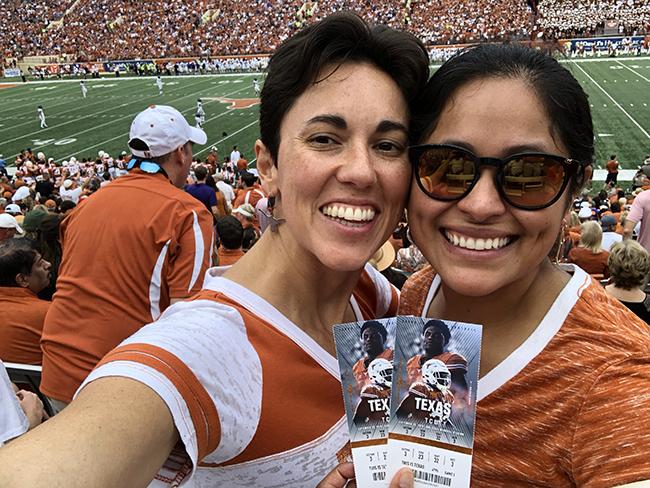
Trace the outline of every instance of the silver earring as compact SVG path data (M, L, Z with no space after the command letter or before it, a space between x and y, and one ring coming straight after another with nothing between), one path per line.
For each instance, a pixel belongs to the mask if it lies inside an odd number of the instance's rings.
M276 196L269 196L267 204L267 211L262 210L262 212L266 217L270 219L270 223L269 224L272 232L276 233L278 230L278 226L284 222L285 222L285 219L276 217L274 214L274 210L276 201Z

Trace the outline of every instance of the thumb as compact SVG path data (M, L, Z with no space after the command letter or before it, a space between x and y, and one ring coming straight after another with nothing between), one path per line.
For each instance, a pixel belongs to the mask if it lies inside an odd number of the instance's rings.
M390 488L413 488L414 484L414 479L412 470L408 468L402 468L393 478L390 484Z

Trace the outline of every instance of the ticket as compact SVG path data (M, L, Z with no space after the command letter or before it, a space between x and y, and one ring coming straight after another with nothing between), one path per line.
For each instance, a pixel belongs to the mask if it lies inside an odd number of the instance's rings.
M395 343L393 381L389 427L387 479L391 479L400 468L406 466L414 470L415 488L430 487L460 488L470 486L470 480L482 327L476 324L411 317L398 317L397 333Z
M340 370L345 408L348 422L357 486L361 488L370 487L388 487L388 481L386 477L387 461L387 440L392 380L392 365L397 318L341 324L334 327L334 337Z

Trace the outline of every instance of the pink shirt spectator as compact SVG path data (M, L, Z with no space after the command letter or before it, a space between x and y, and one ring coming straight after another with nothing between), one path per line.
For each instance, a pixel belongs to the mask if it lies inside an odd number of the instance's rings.
M628 220L636 222L641 221L641 224L638 236L638 241L646 250L650 251L650 191L643 191L635 198L630 211L627 217ZM644 220L644 214L646 218Z

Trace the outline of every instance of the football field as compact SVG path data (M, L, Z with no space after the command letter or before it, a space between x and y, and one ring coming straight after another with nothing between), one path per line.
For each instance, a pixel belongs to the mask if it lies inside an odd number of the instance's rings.
M74 156L78 159L95 157L100 149L115 156L127 148L129 126L135 114L152 104L169 104L180 110L193 126L197 97L202 99L206 115L204 127L208 135L208 144L195 149L196 156L204 159L211 146L217 146L221 160L237 144L248 160L254 159L253 144L258 135L258 101L255 97L252 80L260 74L235 74L231 75L164 77L163 95L159 95L154 78L121 78L107 77L96 80L87 80L88 96L83 99L78 80L0 83L0 152L10 165L21 150L28 147L61 161ZM563 61L583 85L589 96L594 118L596 142L596 168L603 167L610 154L616 154L623 168L636 168L650 152L650 57L611 59L607 58ZM40 130L36 109L39 104L43 106L48 127Z

